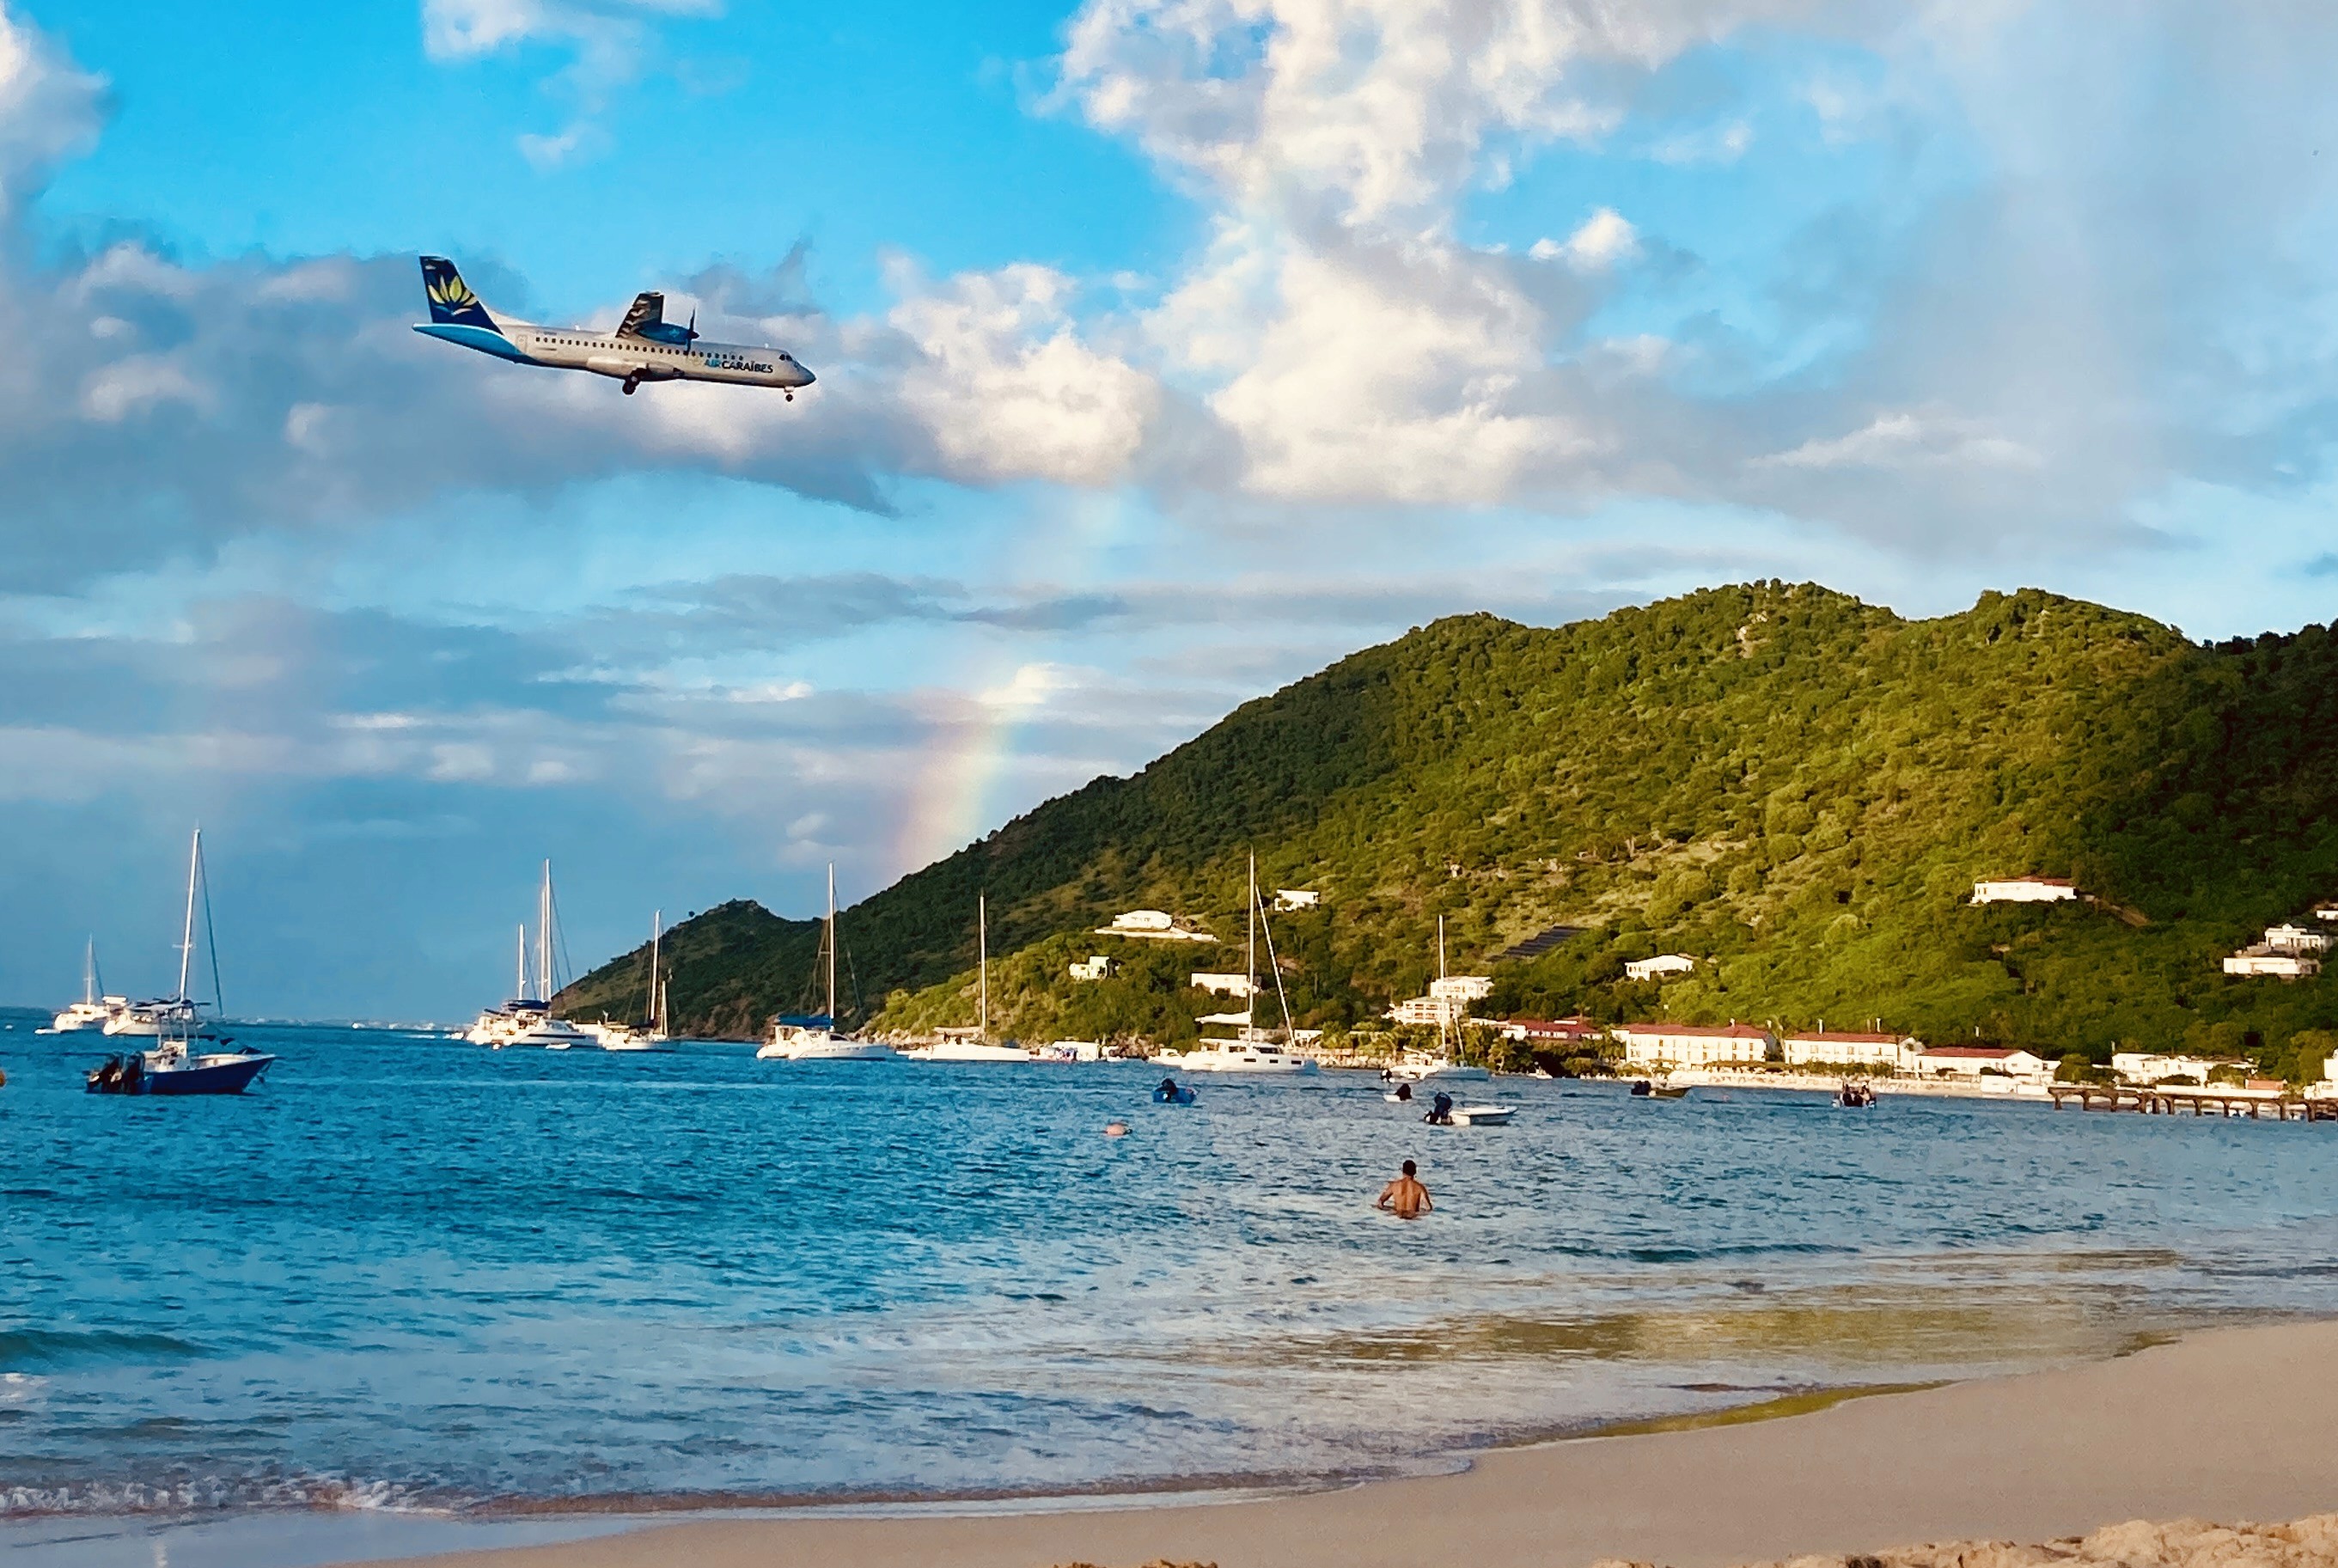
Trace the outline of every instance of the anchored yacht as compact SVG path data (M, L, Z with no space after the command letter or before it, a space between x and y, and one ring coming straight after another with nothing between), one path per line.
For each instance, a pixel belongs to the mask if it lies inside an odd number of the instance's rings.
M1320 1067L1313 1058L1287 1048L1292 1031L1287 996L1272 946L1271 926L1266 928L1268 956L1282 1011L1281 1044L1272 1032L1258 1030L1252 1023L1257 992L1255 956L1263 915L1257 887L1254 854L1250 860L1248 886L1248 929L1243 1012L1205 1016L1203 1023L1240 1024L1240 1034L1233 1037L1205 1037L1184 1054L1158 1055L1152 1060L1192 1073L1295 1075L1317 1073Z
M765 1043L757 1050L757 1059L776 1059L794 1062L893 1060L899 1054L890 1046L879 1042L854 1040L835 1032L836 916L834 865L828 867L828 908L822 940L826 989L826 1010L817 1015L782 1015L774 1019Z

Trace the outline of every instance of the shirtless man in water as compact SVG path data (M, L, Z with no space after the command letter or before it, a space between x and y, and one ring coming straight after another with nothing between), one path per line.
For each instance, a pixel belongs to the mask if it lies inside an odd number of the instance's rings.
M1400 1176L1386 1185L1375 1202L1376 1209L1392 1212L1400 1219L1410 1220L1434 1209L1428 1189L1417 1179L1415 1161L1408 1159L1402 1164Z

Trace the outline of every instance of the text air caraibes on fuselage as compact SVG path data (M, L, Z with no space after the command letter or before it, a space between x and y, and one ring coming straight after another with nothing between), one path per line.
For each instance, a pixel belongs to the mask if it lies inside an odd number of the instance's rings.
M693 326L663 321L663 294L650 290L638 295L614 333L575 328L551 328L492 315L447 258L419 257L431 320L413 327L417 332L524 365L584 371L620 379L629 396L644 381L695 380L780 388L791 401L795 388L811 385L816 377L787 351L771 347L717 343L701 339Z

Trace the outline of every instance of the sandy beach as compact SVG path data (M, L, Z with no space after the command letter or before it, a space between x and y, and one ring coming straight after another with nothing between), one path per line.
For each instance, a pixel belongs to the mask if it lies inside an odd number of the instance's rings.
M639 1568L685 1562L699 1568L811 1563L847 1568L1037 1568L1075 1562L1132 1566L1164 1558L1238 1568L1403 1568L1432 1563L1562 1568L1612 1557L1700 1568L1806 1554L1870 1552L1917 1543L1979 1539L2045 1542L2131 1520L2282 1521L2338 1506L2338 1322L2215 1330L2099 1365L1845 1401L1815 1413L1739 1425L1580 1439L1481 1455L1462 1473L1246 1502L949 1516L696 1520L584 1542L428 1558L441 1568Z

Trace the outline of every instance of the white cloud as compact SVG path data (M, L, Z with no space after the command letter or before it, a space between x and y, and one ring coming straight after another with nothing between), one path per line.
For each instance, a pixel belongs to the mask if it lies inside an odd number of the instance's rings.
M902 408L923 425L947 476L981 483L1027 475L1076 485L1108 484L1125 473L1142 443L1159 398L1149 376L1083 343L1070 316L1073 282L1053 270L1024 263L987 273L962 274L937 289L914 291L890 312L889 322L913 344L916 357L901 374L898 394Z
M1907 470L1964 466L2009 469L2036 469L2044 463L2038 452L1972 421L1944 414L1896 411L1879 415L1866 426L1836 438L1813 438L1794 448L1756 459L1761 465L1817 470L1858 467Z
M1581 270L1602 270L1639 253L1637 229L1613 209L1602 207L1562 243L1547 239L1537 240L1529 251L1531 258L1540 260L1563 260Z
M11 211L44 181L54 164L93 139L103 121L104 81L82 71L54 50L44 37L0 6L0 208Z
M655 52L655 37L647 24L662 17L719 15L722 0L422 0L421 17L426 54L442 64L462 63L503 52L527 42L565 46L571 59L554 83L574 105L575 114L559 132L522 132L515 143L529 163L540 170L560 167L598 151L605 139L594 122L614 90L639 78Z
M159 357L142 356L117 360L92 373L84 383L80 406L92 420L114 424L163 403L182 403L204 407L213 402L210 391L172 359Z

